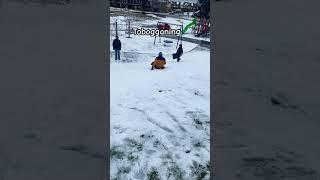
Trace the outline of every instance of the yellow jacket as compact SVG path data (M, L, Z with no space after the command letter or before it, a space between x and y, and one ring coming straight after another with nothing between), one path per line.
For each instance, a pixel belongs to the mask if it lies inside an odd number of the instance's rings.
M151 63L152 67L153 67L157 69L163 69L165 64L166 64L166 61L164 60L159 60L158 58L154 58L156 59Z

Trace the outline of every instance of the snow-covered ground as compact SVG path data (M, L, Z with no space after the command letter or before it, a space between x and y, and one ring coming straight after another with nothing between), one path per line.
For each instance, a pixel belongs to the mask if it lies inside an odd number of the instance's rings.
M156 41L154 37L142 35L131 35L131 38L125 38L129 35L123 33L119 33L118 35L121 41L122 51L122 52L129 53L139 53L156 55L161 51L165 53L170 54L174 53L176 51L177 43L177 39L170 39L161 37L161 41L157 36ZM184 52L186 52L190 51L198 45L196 44L183 41L182 43L183 45ZM112 41L114 38L113 36L110 43L110 49L112 52ZM164 40L171 41L171 43L165 43Z
M169 39L174 43L166 43L157 41L156 45L153 44L154 38L146 36L134 36L128 39L122 30L119 35L123 45L121 56L125 63L115 62L112 51L110 70L111 75L110 84L111 130L111 166L110 171L112 179L181 179L185 180L198 179L209 179L210 155L210 55L209 49L199 47L194 43L183 42L184 53L179 63L172 59L172 55L176 50L176 40ZM157 55L161 50L167 60L166 69L150 71L150 64ZM112 32L111 37L110 46L114 37ZM112 17L111 22L115 18L124 19L119 17ZM153 23L158 22L154 20L149 21ZM143 20L144 24L149 23Z

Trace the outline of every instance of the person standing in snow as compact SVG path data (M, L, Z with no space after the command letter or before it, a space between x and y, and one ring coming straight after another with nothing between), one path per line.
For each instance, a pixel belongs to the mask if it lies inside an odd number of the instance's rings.
M118 37L117 35L115 40L114 38L113 45L113 49L115 52L115 60L117 60L117 58L120 62L120 54L121 46L121 42Z
M166 60L165 59L162 55L162 52L159 52L158 58L157 56L155 59L151 64L152 68L151 69L152 71L155 67L155 69L162 69L166 68L163 66L166 64Z
M178 49L176 50L178 51L174 54L173 55L173 59L177 59L177 62L181 61L180 60L181 55L182 57L183 51L182 44L180 44Z

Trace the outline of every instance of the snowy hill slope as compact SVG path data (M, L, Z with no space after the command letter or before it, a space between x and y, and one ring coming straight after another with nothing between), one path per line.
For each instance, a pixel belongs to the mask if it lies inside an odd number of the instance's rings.
M187 179L209 179L210 143L210 70L210 49L200 47L196 44L183 41L184 53L179 63L172 59L172 53L176 53L177 39L157 38L155 42L154 37L133 35L129 39L125 31L118 31L118 35L122 45L121 54L121 61L115 61L112 49L112 42L116 34L113 28L110 34L110 61L110 94L111 120L110 124L111 154L110 171L111 179ZM158 22L159 18L146 16L135 16L131 25L135 28L154 25ZM166 69L150 71L151 63L161 50L167 61ZM112 23L117 20L119 29L126 29L126 17L122 15L116 15L110 18ZM165 22L178 22L173 18L165 18ZM165 42L170 39L171 43Z
M111 77L111 93L110 97L111 117L111 177L121 179L144 179L149 176L157 174L164 179L175 176L180 176L184 179L192 179L203 176L208 179L208 169L210 157L209 120L209 114L210 110L209 101L210 92L209 81L209 69L210 65L209 50L196 49L182 56L182 62L178 63L167 57L167 68L164 70L157 70L151 71L149 62L143 61L131 63L118 63L112 62L110 67Z

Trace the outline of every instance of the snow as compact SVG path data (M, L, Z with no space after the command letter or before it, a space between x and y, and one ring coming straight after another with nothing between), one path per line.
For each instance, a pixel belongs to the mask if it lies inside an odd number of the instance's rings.
M172 59L172 53L176 51L176 40L168 44L163 42L153 45L154 38L147 36L135 36L126 39L123 31L118 34L123 45L121 53L122 61L115 63L112 51L110 69L110 93L111 121L110 127L111 143L111 179L145 179L151 176L152 172L162 179L195 179L203 172L208 174L201 179L209 179L209 172L208 167L210 159L210 81L210 53L209 49L199 47L194 43L183 42L184 53L179 63ZM162 51L167 61L166 68L162 70L150 70L150 65L160 50ZM111 32L111 43L114 38Z
M154 18L160 18L154 14L148 14L146 15Z
M156 41L154 45L155 37L148 36L142 35L136 35L132 34L130 38L125 38L129 36L128 35L123 33L119 33L118 35L121 41L123 52L130 52L134 53L143 50L145 54L150 54L157 55L160 51L168 53L166 54L171 54L175 52L176 50L177 43L177 39L161 38L161 42L159 42L159 38L157 36ZM183 47L185 52L191 51L193 49L198 45L196 44L187 42L183 42ZM113 36L110 42L110 50L112 50L112 41L114 38ZM168 40L173 42L171 43L165 43L164 40Z

